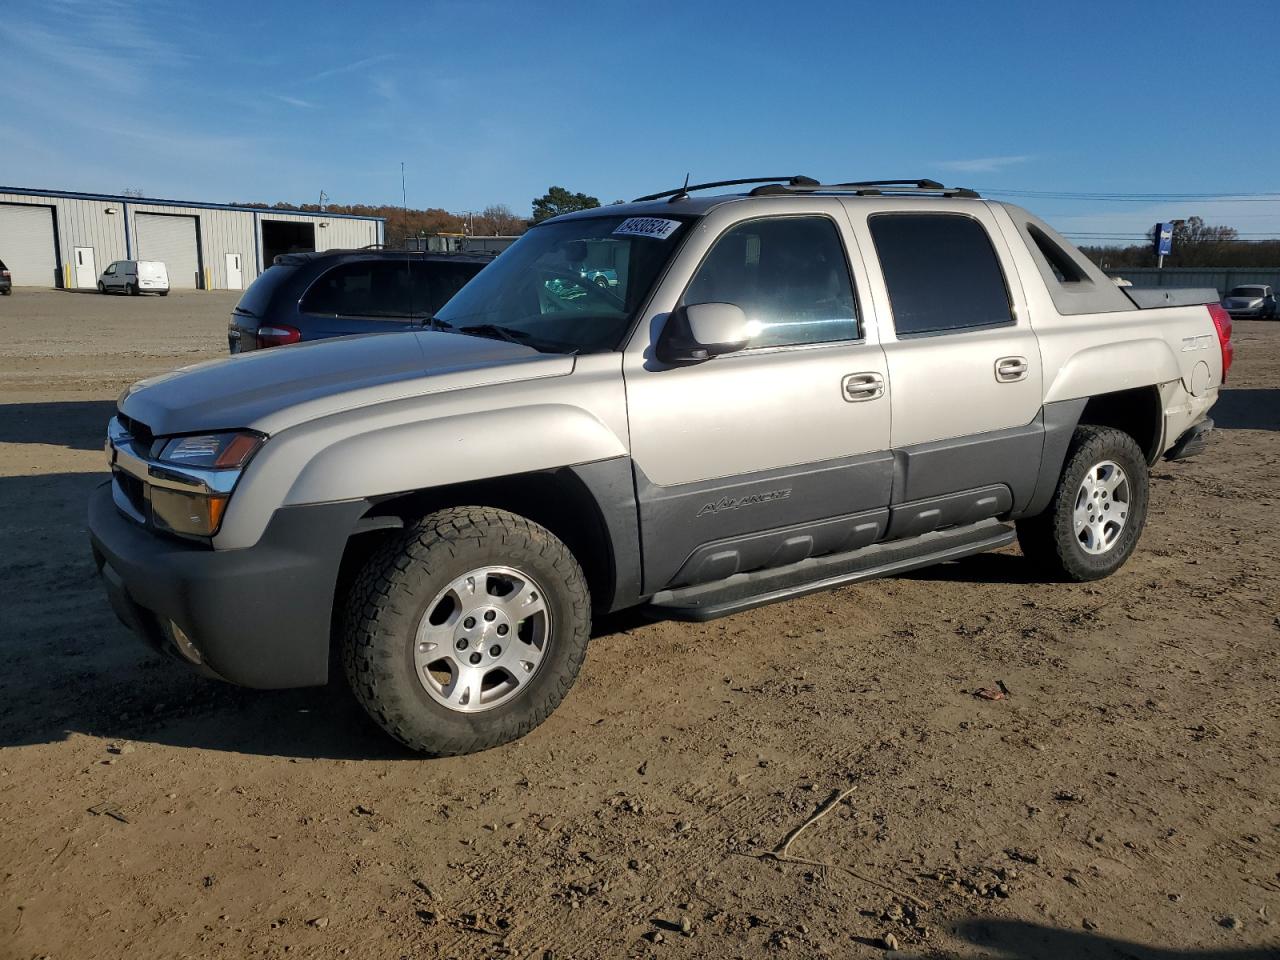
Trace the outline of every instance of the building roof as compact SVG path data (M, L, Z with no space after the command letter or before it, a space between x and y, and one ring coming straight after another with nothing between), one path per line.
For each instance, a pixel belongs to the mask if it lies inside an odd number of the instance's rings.
M0 186L0 194L26 195L62 199L87 200L193 208L225 210L250 213L316 217L328 219L354 219L385 222L386 218L376 216L273 208L141 197L31 188Z

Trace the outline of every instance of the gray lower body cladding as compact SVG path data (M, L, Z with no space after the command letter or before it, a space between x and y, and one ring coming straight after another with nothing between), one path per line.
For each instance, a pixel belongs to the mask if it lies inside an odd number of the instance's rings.
M248 687L279 688L325 684L328 680L330 629L334 591L347 539L368 502L354 501L278 509L258 545L243 550L219 551L157 535L120 514L114 504L109 483L95 489L89 503L89 527L94 556L117 614L136 633L158 650L171 645L164 626L175 622L199 650L202 672Z
M1208 447L1214 427L1214 420L1206 418L1185 431L1165 455L1165 459L1172 461L1181 460L1203 453Z
M991 518L1021 516L1052 489L1084 401L1048 407L1028 425L972 436L907 446L894 450L722 479L663 487L650 482L637 463L635 467L645 586L647 593L716 581L742 573L790 565L814 557L851 552L883 541L905 540Z
M811 558L791 565L735 575L725 580L679 589L660 591L652 600L648 610L660 616L673 619L705 621L771 603L864 580L893 575L1009 545L1016 536L1011 528L995 520L986 521L926 534L907 540L883 542L849 552Z

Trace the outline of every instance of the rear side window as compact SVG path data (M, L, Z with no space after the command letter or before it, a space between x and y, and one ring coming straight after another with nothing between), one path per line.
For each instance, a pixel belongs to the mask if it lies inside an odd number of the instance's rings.
M951 332L1014 323L1005 277L986 231L976 220L956 214L881 214L870 217L869 224L890 297L896 331L899 336Z
M683 297L684 305L712 302L734 303L745 311L751 333L748 348L774 347L857 339L858 325L853 289L842 244L835 226L827 217L777 217L744 222L723 233L699 267Z
M414 299L408 264L405 260L365 260L341 264L329 270L313 283L302 299L300 307L303 312L329 316L404 317L411 315Z
M1042 231L1033 224L1028 224L1026 228L1037 248L1059 283L1080 283L1088 281L1088 277L1077 263Z

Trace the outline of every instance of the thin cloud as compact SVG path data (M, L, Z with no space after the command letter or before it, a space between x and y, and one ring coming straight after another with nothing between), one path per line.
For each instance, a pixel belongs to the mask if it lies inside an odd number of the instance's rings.
M1028 155L1014 155L945 161L936 164L939 168L966 173L980 173L999 172L1008 167L1027 162L1032 158Z
M270 95L275 99L281 102L294 107L308 109L313 109L317 106L309 101L300 98L282 94L276 94L274 93Z
M311 83L359 70L363 68L394 59L395 54L381 54L368 57L343 65L322 71L307 78L303 83Z

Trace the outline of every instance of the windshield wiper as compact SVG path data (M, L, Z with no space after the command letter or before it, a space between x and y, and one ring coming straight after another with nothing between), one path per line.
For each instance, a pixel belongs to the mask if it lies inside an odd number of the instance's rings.
M503 340L509 342L527 345L532 338L530 334L510 328L490 323L457 327L459 333Z

